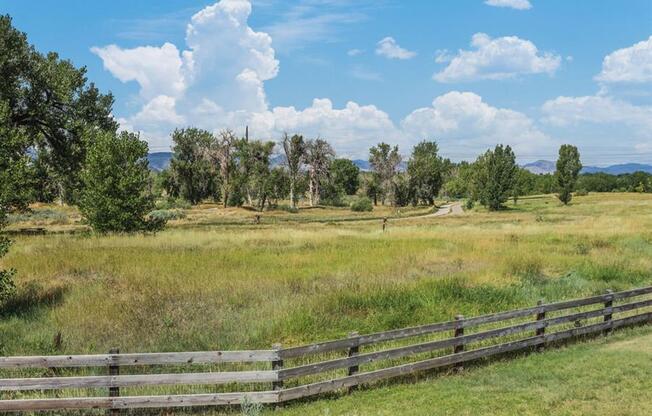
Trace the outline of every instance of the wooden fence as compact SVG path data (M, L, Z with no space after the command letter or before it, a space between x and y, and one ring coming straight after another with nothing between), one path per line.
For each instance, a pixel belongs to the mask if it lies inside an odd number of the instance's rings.
M46 369L55 376L6 378L0 379L0 390L4 396L0 403L0 411L22 411L76 409L108 409L116 414L120 409L226 405L240 404L244 402L277 403L343 389L441 367L460 367L462 363L512 351L543 347L547 344L587 334L606 333L619 327L652 321L652 286L637 289L548 304L540 303L533 307L468 318L457 316L451 321L364 335L353 333L345 338L303 346L282 348L278 345L269 350L121 354L116 350L100 355L87 355L0 357L0 371L5 373ZM207 385L211 393L136 395L121 395L121 389L161 387L162 386ZM20 398L24 391L38 392L42 395L49 391L67 389L107 389L108 395L99 396ZM181 368L232 365L237 371L217 371L120 374L128 369L164 369L170 366ZM103 367L103 375L60 376L61 372ZM259 368L243 370L247 365ZM371 366L363 372L360 366ZM362 352L363 347L371 350Z

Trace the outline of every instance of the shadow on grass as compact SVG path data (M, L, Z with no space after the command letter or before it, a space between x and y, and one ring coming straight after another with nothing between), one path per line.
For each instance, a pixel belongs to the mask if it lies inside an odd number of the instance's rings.
M51 307L62 304L66 290L64 286L56 286L45 289L36 282L30 282L24 287L18 290L16 294L3 305L0 308L0 318L5 318L30 315L43 308Z

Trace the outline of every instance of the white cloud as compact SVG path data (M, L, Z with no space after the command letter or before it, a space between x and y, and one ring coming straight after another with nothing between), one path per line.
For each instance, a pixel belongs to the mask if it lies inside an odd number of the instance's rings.
M554 144L552 140L536 127L533 121L524 114L513 110L493 107L483 101L479 95L469 92L452 91L434 99L432 106L415 110L402 121L401 125L404 132L412 141L424 139L436 139L450 148L458 147L463 149L493 146L498 143L508 144L515 148L516 153L521 152L525 154L542 149L550 149Z
M526 10L532 8L532 6L528 0L485 0L485 4L496 7L506 7L515 9L520 10Z
M355 56L361 55L364 51L359 49L351 49L347 51L347 55L352 57Z
M559 68L561 61L561 57L550 53L541 54L535 45L530 41L513 36L503 37L493 39L485 33L475 33L472 38L471 45L476 50L466 51L461 49L445 69L433 76L435 80L446 83L451 82L491 79L495 80L509 78L524 74L533 74L546 73L551 75Z
M595 78L598 81L611 83L614 82L652 82L652 35L648 39L637 43L630 47L617 50L606 56L603 61L602 70Z
M447 49L439 49L435 51L435 62L438 63L445 63L450 62L453 58L453 57Z
M399 46L393 37L385 37L377 43L376 54L385 57L389 59L398 59L403 60L410 59L416 56L416 52L410 51Z
M183 93L186 87L185 77L183 73L183 62L176 46L170 43L165 43L160 47L146 46L129 49L122 49L115 45L109 45L105 47L94 47L90 50L103 60L104 68L122 82L135 81L140 85L140 96L145 99L151 99L159 95L178 96Z
M276 140L284 132L298 132L310 137L322 137L330 141L340 154L352 157L365 157L370 146L382 140L397 144L407 153L411 145L424 138L440 139L447 149L461 148L465 157L474 157L478 152L478 146L488 147L500 142L513 145L518 152L547 147L551 140L538 129L526 115L512 110L492 107L475 94L454 91L436 98L432 106L415 110L397 126L385 112L375 106L348 102L341 108L336 108L328 98L315 99L308 108L270 107L265 98L265 81L274 78L279 71L271 39L266 33L256 32L248 26L247 20L251 9L249 3L243 0L223 0L194 15L187 29L187 49L170 54L171 46L147 49L150 54L139 55L132 49L111 48L111 54L102 56L111 73L124 82L137 81L141 88L142 108L134 114L120 119L123 128L141 132L155 150L162 150L170 144L169 134L173 128L191 125L215 131L227 127L241 132L247 124L253 137ZM156 72L157 65L149 61L156 52L179 64L176 71L164 71L165 77ZM183 88L169 89L171 81L182 82ZM367 72L365 76L375 78L376 74ZM359 67L358 76L364 71Z
M595 96L569 97L561 96L543 103L542 110L545 121L557 126L565 126L582 123L603 124L609 124L620 123L631 127L640 128L642 132L652 130L652 106L637 106L630 103L607 96L593 95Z
M380 73L366 69L366 68L360 65L356 65L351 69L350 74L355 78L366 81L382 81L382 77Z

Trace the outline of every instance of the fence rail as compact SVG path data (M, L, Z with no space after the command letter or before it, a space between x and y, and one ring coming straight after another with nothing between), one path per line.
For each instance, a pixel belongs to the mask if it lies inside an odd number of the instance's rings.
M548 304L541 302L532 307L467 318L458 315L455 320L364 335L353 333L345 338L296 347L282 348L277 344L270 350L119 354L115 349L110 354L12 357L0 357L0 370L7 372L42 368L55 369L106 368L108 375L63 376L43 377L0 378L0 391L6 392L64 390L69 389L109 389L109 397L89 397L10 399L0 400L0 411L29 411L97 408L111 410L113 414L120 409L231 405L241 404L245 401L264 403L278 403L415 373L448 366L459 366L463 363L499 354L536 347L587 334L606 333L617 328L652 321L652 291L652 286L637 289ZM241 387L266 384L270 390L185 394L120 396L120 388L180 385L224 385ZM270 369L141 374L120 374L120 367L142 368L197 365L253 365L260 363ZM362 365L409 358L417 361L398 364L394 363L361 372ZM450 332L454 335L438 339L421 339L406 345L395 345L406 338L422 338L445 335ZM378 350L361 351L362 347L377 346L390 343ZM482 326L510 322L500 327L482 328ZM346 370L343 376L331 376L337 370ZM316 376L327 374L327 380L313 380ZM332 354L343 351L345 356L332 358ZM533 319L522 322L512 321L526 318ZM630 303L613 304L625 300ZM618 314L628 315L613 319Z

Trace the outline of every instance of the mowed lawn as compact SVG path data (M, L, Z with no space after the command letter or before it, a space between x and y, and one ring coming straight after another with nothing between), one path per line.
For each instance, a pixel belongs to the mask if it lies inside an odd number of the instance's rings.
M345 336L350 330L364 333L446 320L460 313L469 316L534 305L537 300L556 301L652 284L652 194L595 194L575 198L570 206L562 206L552 195L523 199L503 212L489 213L480 208L455 217L408 217L432 212L428 209L405 210L401 219L391 218L384 233L379 219L352 221L349 209L286 213L264 214L262 225L252 224L252 211L208 207L196 210L158 235L49 234L42 236L19 236L2 265L17 268L18 297L0 313L0 355L103 353L114 347L126 352L269 348L273 342L288 346ZM650 382L650 357L609 350L610 340L593 351L592 343L471 370L465 375L421 381L415 385L396 383L379 390L363 391L336 401L313 401L284 408L290 414L461 414L542 414L555 409L560 414L591 413L591 398L605 398L602 414L634 414L650 405L649 394L637 388ZM536 370L535 363L561 354L545 366L548 371ZM622 392L626 404L609 407L610 400ZM586 364L586 373L569 371L575 361ZM368 216L398 214L387 208ZM631 332L632 337L640 335L649 343L649 332ZM635 373L629 364L638 362L641 373ZM57 347L53 339L60 332L62 343Z

